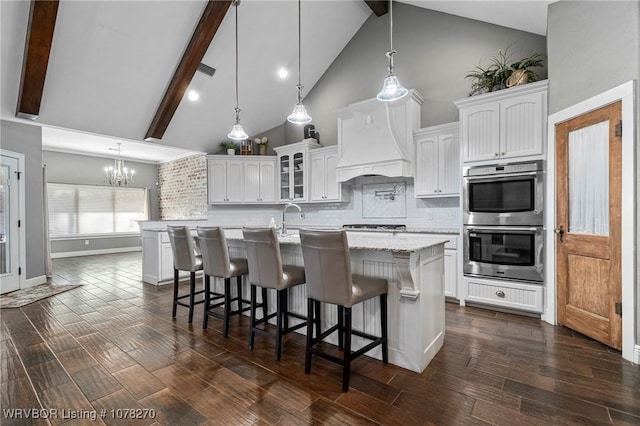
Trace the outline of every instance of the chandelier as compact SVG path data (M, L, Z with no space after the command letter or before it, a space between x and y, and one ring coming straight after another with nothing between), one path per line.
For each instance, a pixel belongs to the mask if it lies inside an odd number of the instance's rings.
M117 143L118 158L114 159L114 166L105 167L105 172L108 180L108 184L112 186L127 186L132 183L134 174L134 170L129 170L124 166L124 162L121 158L121 143ZM113 150L115 149L109 148Z

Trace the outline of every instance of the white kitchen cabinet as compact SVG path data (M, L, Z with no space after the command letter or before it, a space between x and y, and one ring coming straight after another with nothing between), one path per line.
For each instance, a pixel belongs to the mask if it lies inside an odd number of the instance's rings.
M349 201L348 192L343 190L343 185L337 181L336 169L338 158L338 145L327 147L326 148L314 149L310 151L311 176L310 183L310 202L344 202Z
M208 198L209 204L219 204L242 203L243 191L243 178L244 174L243 165L243 161L235 159L228 159L221 156L217 158L211 157L208 158Z
M310 139L296 143L273 148L278 156L277 165L278 163L279 201L284 202L306 202L310 200L309 191L309 153L311 149L319 148L320 146L315 139Z
M459 158L460 147L459 142L459 122L435 126L414 131L416 147L415 197L432 197L455 196L459 195L461 186L461 170Z
M457 272L457 250L451 250L445 248L444 257L444 266L445 276L444 278L445 288L444 292L446 297L456 298L458 297L458 293L457 289L458 285Z
M276 203L276 157L244 156L223 156L213 155L208 157L208 200L210 204Z
M269 158L267 159L257 159L244 162L244 190L243 201L246 203L276 203L275 181L276 169L276 158Z
M545 153L547 110L547 93L548 81L545 80L512 88L460 100L455 102L460 112L460 121L462 153L462 159L464 163L484 162L517 158L519 162L522 159L541 159Z
M538 313L543 313L543 285L539 284L530 284L522 282L507 281L495 280L471 277L465 277L463 281L466 291L466 302L473 302L516 310Z
M444 244L444 295L450 299L461 299L462 287L461 276L461 263L462 255L457 252L462 248L460 234L442 233L414 232L392 232L370 231L359 231L348 231L363 235L373 237L407 239L428 237L438 239L445 239L449 240Z
M174 274L173 255L167 231L157 231L143 230L142 234L143 278L143 282L156 285L173 283ZM181 279L190 276L188 271L179 271L179 276ZM195 233L194 229L191 233Z

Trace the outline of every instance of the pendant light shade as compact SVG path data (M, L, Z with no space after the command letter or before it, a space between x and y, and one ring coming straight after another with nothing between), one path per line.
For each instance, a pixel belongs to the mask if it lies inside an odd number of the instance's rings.
M304 106L301 101L301 88L302 87L298 86L298 101L294 107L292 112L287 118L288 121L295 124L304 124L308 123L312 121L312 117L308 114Z
M297 97L297 102L293 109L292 113L287 118L288 121L295 124L305 124L312 121L312 117L307 113L306 109L302 103L302 91L303 87L301 84L301 11L301 1L298 0L298 31L299 57L298 72Z
M239 122L239 119L234 125L232 128L231 132L227 134L227 137L232 140L238 141L242 141L248 139L248 135L244 130L242 126Z
M393 61L393 56L396 52L393 48L393 27L392 4L392 0L389 0L390 31L390 50L385 54L388 58L388 73L384 80L382 90L377 95L377 100L387 102L396 100L405 96L409 91L401 85L395 73L395 69Z
M235 123L233 126L231 131L227 135L228 138L232 140L239 141L246 140L248 136L240 123L239 95L238 82L238 7L241 0L234 0L234 5L236 10L235 23L235 68L236 90L236 107L234 108L235 114Z

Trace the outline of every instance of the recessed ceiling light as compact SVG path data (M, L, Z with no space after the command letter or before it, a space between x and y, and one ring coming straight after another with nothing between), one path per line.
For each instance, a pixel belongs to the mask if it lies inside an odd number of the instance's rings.
M193 90L189 90L188 95L188 99L192 101L197 101L199 98L199 94L197 91Z
M278 69L277 73L279 77L279 78L284 79L288 76L288 70L282 67Z

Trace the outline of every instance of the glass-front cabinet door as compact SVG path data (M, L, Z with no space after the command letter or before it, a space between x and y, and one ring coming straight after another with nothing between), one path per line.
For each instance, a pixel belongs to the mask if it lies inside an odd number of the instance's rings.
M288 200L292 199L291 194L291 181L290 174L291 176L290 165L290 155L282 155L279 162L280 166L280 200Z
M293 200L301 200L306 199L305 192L305 184L304 186L305 178L305 165L304 156L302 152L298 152L293 155L293 171L292 169L294 186L293 189Z
M278 154L279 179L280 191L280 202L309 202L308 190L309 180L308 176L310 170L308 165L309 151L314 148L318 148L321 146L316 142L311 142L305 141L297 143L273 148Z

